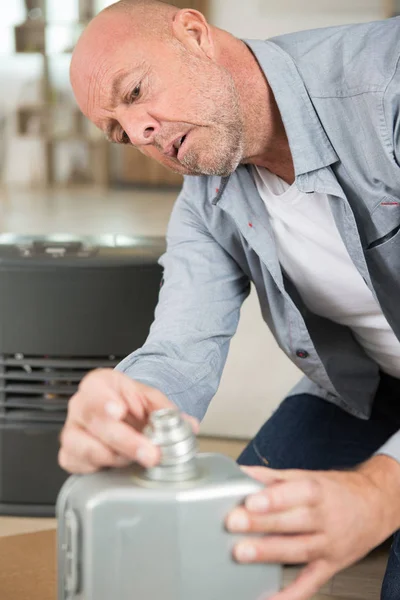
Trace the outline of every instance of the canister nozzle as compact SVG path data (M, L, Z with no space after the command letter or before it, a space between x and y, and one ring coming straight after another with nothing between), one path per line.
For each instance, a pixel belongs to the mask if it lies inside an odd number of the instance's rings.
M153 468L148 469L146 473L148 478L157 480L172 481L191 479L198 475L196 456L197 452L197 442L196 437L189 422L185 420L177 409L163 409L153 412L150 416L149 423L144 432L147 437L156 445L160 447L161 453L161 460L159 465Z

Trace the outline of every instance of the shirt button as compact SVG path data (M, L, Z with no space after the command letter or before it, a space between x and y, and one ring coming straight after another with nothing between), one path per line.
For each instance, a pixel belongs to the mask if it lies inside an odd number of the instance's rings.
M296 351L297 358L298 357L304 359L308 357L309 355L309 354L306 350L300 349Z

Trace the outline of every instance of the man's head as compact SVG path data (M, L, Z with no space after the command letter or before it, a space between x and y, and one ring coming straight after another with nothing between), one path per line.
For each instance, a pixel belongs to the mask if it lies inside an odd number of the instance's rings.
M185 174L227 175L235 169L243 158L244 144L244 123L238 91L230 70L225 66L224 49L216 41L219 31L209 25L201 13L188 9L181 10L157 0L123 0L102 11L89 25L78 42L71 62L71 80L75 95L82 112L115 142L131 143L144 153L173 170Z

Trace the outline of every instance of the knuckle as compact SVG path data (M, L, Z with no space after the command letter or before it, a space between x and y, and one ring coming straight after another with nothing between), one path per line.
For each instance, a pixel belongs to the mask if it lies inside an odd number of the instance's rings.
M307 483L307 494L309 499L312 504L318 503L321 500L322 496L322 488L321 484L318 480L314 479L310 479Z
M88 396L84 393L79 390L70 398L68 403L67 422L75 422L77 423L85 420L86 414L91 412L85 409L88 401Z
M64 445L66 426L67 428L67 423L65 423L60 432L58 437L59 445L62 447Z
M286 529L286 523L277 515L272 514L267 516L260 522L255 523L252 529L252 531L256 533L260 531L265 531L265 533L284 533Z
M61 448L58 454L58 463L60 467L64 470L68 472L71 472L69 465L68 454L62 449Z
M280 488L274 488L269 492L268 497L269 502L270 510L274 511L279 510L279 509L282 504L283 499L282 496L282 492Z
M285 533L287 530L291 530L291 524L286 521L285 515L282 515L278 513L274 515L271 515L271 527L274 533L281 532L281 531Z
M77 393L73 406L70 408L68 417L72 427L76 426L79 428L87 429L89 431L96 429L96 424L99 418L100 406L90 402L90 397L84 394Z
M313 529L318 528L319 524L319 520L318 515L315 510L311 509L312 508L305 507L302 512L300 516L300 520L303 524L306 529Z
M99 368L90 371L83 377L79 385L79 390L89 390L93 385L96 386L100 381L104 383L104 379L107 377L107 373L111 370L104 368Z
M84 449L82 449L81 458L87 463L96 468L103 466L102 453L100 449L89 443L88 443Z
M313 562L318 556L319 554L315 545L310 543L310 539L306 537L306 540L303 546L303 550L302 551L304 562L307 563Z
M102 452L98 454L98 466L103 467L114 467L118 465L119 464L118 462L117 455L113 452L103 447Z
M73 440L71 439L73 436L73 431L67 423L62 430L60 434L60 441L61 449L64 451L73 446Z
M76 392L76 393L72 395L68 402L68 415L70 415L74 413L76 405L78 402L79 392Z
M302 562L306 563L310 563L312 561L313 557L313 553L310 547L304 546L301 553L302 557Z
M93 434L97 433L98 427L98 420L99 418L97 412L94 410L89 410L85 411L85 409L82 413L83 428L87 430L89 432Z

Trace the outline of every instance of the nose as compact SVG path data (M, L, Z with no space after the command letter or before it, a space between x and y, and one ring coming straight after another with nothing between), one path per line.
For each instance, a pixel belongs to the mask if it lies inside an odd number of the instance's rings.
M154 143L154 140L160 129L160 123L150 115L141 107L129 106L117 112L116 116L121 126L128 136L133 145L138 146L148 145Z

